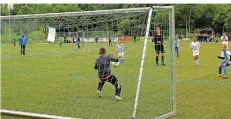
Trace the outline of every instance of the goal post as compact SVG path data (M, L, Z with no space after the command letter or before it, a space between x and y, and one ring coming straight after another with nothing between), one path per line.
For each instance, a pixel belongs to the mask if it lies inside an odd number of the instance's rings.
M153 10L157 11L161 10L161 9L165 11L166 9L169 13L169 26L168 37L170 44L169 42L170 52L170 78L169 76L170 82L170 99L171 111L165 114L155 117L155 119L165 119L170 117L176 114L176 110L175 93L175 80L174 71L174 67L175 61L174 63L175 49L175 25L174 6L152 6L150 10L149 9L149 14L147 23L146 34L145 36L143 49L141 61L140 69L137 86L136 96L134 105L134 109L132 117L133 119L136 118L136 114L137 110L140 88L142 77L144 65L146 52L148 37L151 35L149 34L151 22L155 22L156 21L151 21L152 19L152 14Z
M35 53L29 57L42 57L35 59L40 63L46 64L46 66L34 64L34 69L27 65L28 70L25 74L15 67L23 65L11 61L10 65L16 69L9 71L3 68L3 83L13 83L17 82L19 86L24 85L22 82L30 84L26 88L21 86L19 94L20 98L13 95L8 95L15 92L3 93L2 109L1 113L8 115L32 117L53 118L60 117L55 115L63 115L69 117L69 115L74 118L138 118L151 118L162 119L167 118L176 114L175 89L175 74L174 70L175 58L175 17L174 6L154 6L150 7L121 9L71 12L38 14L1 16L1 23L2 39L3 43L8 42L12 39L18 39L21 33L25 33L28 38L32 39L34 44L28 46L28 54ZM122 92L121 96L124 100L120 102L116 102L112 99L114 92L113 86L105 84L102 98L98 98L95 92L98 82L97 73L92 68L99 53L99 49L102 47L106 48L108 54L118 55L115 46L119 41L125 43L125 61L117 67L111 66L111 70L116 76L122 86ZM160 33L163 37L163 46L166 52L157 53L155 44L153 42L153 38L156 34L156 28L160 28ZM52 36L52 40L63 45L62 49L52 44L44 45L49 35L48 28L54 28ZM19 101L23 107L18 106L14 108L6 99L11 99L12 103ZM40 79L35 84L39 86L33 86L29 79ZM80 38L80 48L76 50L77 47L75 38ZM24 81L16 82L12 77L20 77ZM9 87L3 85L3 91L13 91L8 89ZM38 103L39 109L25 107L33 105L35 108ZM3 58L4 63L7 58L11 58L11 54ZM159 58L159 66L155 66L157 58ZM43 92L39 98L37 92L43 90ZM165 66L160 66L162 59L165 63ZM112 46L108 45L110 39L113 43ZM17 59L18 55L13 54L12 57ZM37 97L36 101L29 97ZM29 104L22 100L28 99ZM12 111L7 109L20 110L18 111ZM30 92L31 87L35 92ZM49 99L45 97L49 93ZM52 105L58 105L54 108ZM25 95L30 93L31 96ZM59 91L55 90L59 87ZM55 58L55 60L50 59Z

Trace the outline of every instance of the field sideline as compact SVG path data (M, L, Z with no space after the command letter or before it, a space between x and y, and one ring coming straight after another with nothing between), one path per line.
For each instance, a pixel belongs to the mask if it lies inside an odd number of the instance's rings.
M1 50L2 70L1 74L2 96L2 109L17 110L30 112L51 114L63 116L80 117L91 119L114 119L115 117L123 119L127 119L132 116L136 89L142 51L143 45L143 41L134 43L126 44L127 48L125 52L125 63L118 68L112 68L112 70L119 79L122 86L122 95L123 101L119 102L113 99L114 89L110 84L106 84L103 91L103 98L98 98L96 94L96 89L98 81L96 72L93 68L95 60L98 56L98 49L102 46L108 49L108 53L115 53L115 47L109 47L105 44L85 43L81 49L76 49L75 44L65 44L63 49L59 49L58 44L29 44L27 48L26 56L19 56L19 45L14 49L12 44L2 44ZM176 89L177 115L170 119L231 119L231 71L229 66L228 71L229 79L220 79L216 78L217 72L217 66L221 61L215 57L220 54L220 47L219 43L207 43L203 44L200 53L200 66L196 68L189 45L190 41L181 41L180 57L176 58L175 73L177 82ZM144 68L144 73L141 85L141 89L137 115L137 119L142 119L151 118L169 112L171 108L169 85L170 85L169 78L170 74L168 46L166 46L166 66L155 66L155 55L150 41L148 46ZM14 117L2 116L3 119L13 118Z

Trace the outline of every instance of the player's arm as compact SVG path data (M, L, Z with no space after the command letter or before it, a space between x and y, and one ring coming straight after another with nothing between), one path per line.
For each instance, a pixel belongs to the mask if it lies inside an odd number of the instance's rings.
M199 42L198 43L199 50L201 47L201 46Z
M20 36L19 41L20 46L22 42L22 38Z
M153 44L155 41L155 37L153 37L152 40Z
M223 36L221 36L221 41L225 40L225 37Z
M163 42L165 38L166 37L161 35L161 44L163 44Z
M157 36L154 36L153 41L154 44L157 44Z
M164 39L162 35L161 35L157 37L156 40L156 44L163 44L163 39Z
M217 58L221 59L225 59L225 57L217 56Z
M193 46L191 42L190 47L192 50L193 48Z
M108 55L109 60L113 62L118 62L119 60L119 59L112 56L113 55Z
M97 70L98 69L97 60L95 63L94 69Z

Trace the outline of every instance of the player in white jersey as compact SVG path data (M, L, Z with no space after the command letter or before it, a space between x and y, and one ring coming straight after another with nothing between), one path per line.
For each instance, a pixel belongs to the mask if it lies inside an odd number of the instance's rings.
M231 63L231 55L230 51L227 50L227 45L226 44L222 44L221 47L221 49L223 53L223 58L222 56L218 56L219 59L223 59L222 63L220 64L218 70L219 72L218 77L228 78L227 73L226 67L228 67ZM222 75L222 68L224 72L224 73L223 77Z
M195 35L193 38L193 41L192 41L190 46L192 50L194 59L196 61L196 65L198 68L199 64L199 51L201 46L199 42L198 43L197 39Z
M118 57L119 57L119 61L120 63L124 62L124 53L125 45L120 42L118 42L120 43L116 45L116 49Z
M226 32L223 32L222 36L221 37L221 41L223 45L224 43L227 47L228 50L228 38Z

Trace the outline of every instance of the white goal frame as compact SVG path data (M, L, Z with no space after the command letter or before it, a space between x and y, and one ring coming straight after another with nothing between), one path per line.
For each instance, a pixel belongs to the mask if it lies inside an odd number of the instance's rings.
M169 30L172 32L170 37L171 43L171 47L170 51L171 57L171 69L172 69L170 73L171 74L170 81L171 79L171 84L170 88L171 92L170 96L172 103L172 111L166 114L162 115L158 117L155 117L155 119L165 119L170 117L176 114L176 110L175 91L175 83L176 85L175 76L174 68L175 60L174 62L175 50L174 51L175 43L175 17L174 6L152 6L152 9L149 10L149 14L147 24L145 39L143 49L141 62L139 74L137 86L136 96L135 100L134 109L132 117L132 119L135 119L136 117L137 108L138 104L139 94L142 77L144 64L146 52L147 44L147 42L149 34L151 19L153 11L153 10L158 11L157 9L162 9L169 10Z

